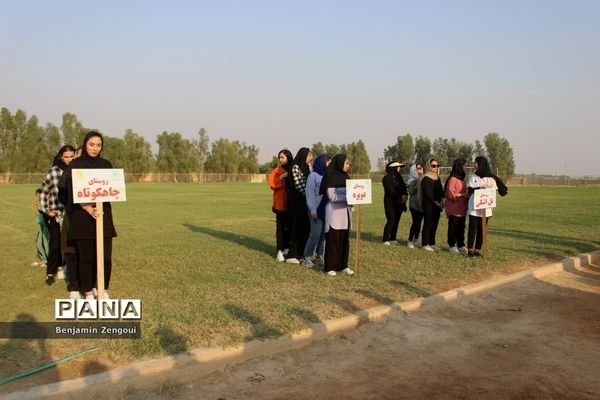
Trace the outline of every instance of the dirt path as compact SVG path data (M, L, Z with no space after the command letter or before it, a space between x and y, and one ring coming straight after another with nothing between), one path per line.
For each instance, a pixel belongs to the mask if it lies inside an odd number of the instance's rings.
M600 266L590 265L582 268L550 275L542 280L531 278L432 310L408 314L397 312L382 322L366 324L355 330L313 344L303 349L246 362L206 376L182 382L178 381L156 382L153 390L127 390L119 394L126 399L159 398L175 397L179 399L335 399L419 399L549 399L600 399ZM104 398L103 393L97 392L98 398Z
M600 266L593 265L552 274L540 279L532 277L435 308L410 314L395 312L383 321L365 324L354 330L316 342L304 348L244 362L207 375L167 381L160 377L147 378L143 389L92 388L85 393L61 394L60 399L185 399L522 399L600 399Z

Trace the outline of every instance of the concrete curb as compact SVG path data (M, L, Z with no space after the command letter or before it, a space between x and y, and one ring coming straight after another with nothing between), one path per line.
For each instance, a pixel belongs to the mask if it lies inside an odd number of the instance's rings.
M223 368L228 364L238 363L261 356L269 356L288 350L299 349L317 340L323 339L335 333L355 328L366 322L380 319L389 315L395 311L414 312L421 309L435 307L503 285L530 277L540 278L562 271L579 268L600 261L600 250L565 259L559 262L455 289L439 294L402 303L395 303L389 306L379 306L358 312L348 317L312 324L310 328L299 332L283 336L277 339L264 341L254 340L241 346L218 349L197 349L184 354L137 362L105 372L71 380L42 385L3 395L0 400L15 400L38 399L47 396L56 396L83 389L90 390L90 386L111 384L124 388L140 386L142 379L160 375L161 380L203 375Z

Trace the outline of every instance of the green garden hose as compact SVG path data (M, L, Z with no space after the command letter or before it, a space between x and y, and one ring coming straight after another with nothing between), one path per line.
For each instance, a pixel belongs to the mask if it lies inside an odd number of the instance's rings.
M80 357L99 350L103 347L97 347L91 349L85 350L78 353L73 354L51 362L41 366L10 376L0 379L0 385L1 385L23 378L40 372L76 358Z

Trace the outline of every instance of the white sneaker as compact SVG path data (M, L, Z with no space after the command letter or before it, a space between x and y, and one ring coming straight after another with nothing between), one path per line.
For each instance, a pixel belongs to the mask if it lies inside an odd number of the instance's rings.
M398 243L398 241L397 240L393 240L389 242L393 245L397 245Z
M287 263L294 264L300 264L300 261L296 258L289 258L285 259L286 264Z
M435 251L433 247L428 245L424 246L421 248L426 251L433 252Z
M463 246L464 247L462 247L458 249L461 254L466 254L468 253L468 249L467 248Z
M65 272L61 269L60 268L57 272L56 277L58 279L63 279L65 278L64 273Z
M285 260L284 256L282 251L278 251L276 257L276 261L279 262L284 262Z
M411 241L408 241L407 243L407 247L411 249L414 249L415 248L415 244Z
M77 300L82 299L80 292L76 291L70 291L69 294L69 299L73 299Z
M305 257L301 264L305 265L308 268L314 268L315 264L313 262L309 257Z
M323 266L324 264L324 260L322 256L317 255L313 261L315 265L318 265Z
M341 272L345 274L350 275L354 274L354 271L349 268L346 268L341 271Z
M337 275L336 271L328 271L327 274L329 276L335 276Z
M459 249L455 246L451 247L449 249L450 254L451 253L458 254L460 253Z
M383 244L389 246L391 245L391 242L389 241L384 241Z

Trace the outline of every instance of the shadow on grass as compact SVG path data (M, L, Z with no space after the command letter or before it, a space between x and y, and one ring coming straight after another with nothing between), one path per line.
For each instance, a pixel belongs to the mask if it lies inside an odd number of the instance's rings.
M374 300L378 303L382 305L388 305L394 303L395 301L378 293L367 290L362 289L358 289L354 291L363 296Z
M555 244L566 247L574 248L580 252L584 252L596 250L595 245L600 245L600 241L592 240L587 241L560 236L516 230L503 229L490 227L487 232L496 235L509 237L536 242L546 242Z
M250 324L252 328L252 333L243 340L248 341L258 338L276 338L283 335L284 333L267 325L261 318L249 311L241 307L230 304L225 304L223 307L230 315L239 320Z
M332 303L339 305L341 308L351 313L353 313L357 312L361 310L358 306L348 300L336 298L331 296L328 300Z
M188 345L185 337L179 334L175 333L172 329L167 327L161 326L155 332L159 342L160 347L164 350L165 353L172 355L182 353L188 353Z
M212 236L219 239L224 240L255 250L271 255L275 247L271 244L258 239L241 235L239 233L223 231L186 223L182 224L194 233L201 233Z
M419 287L414 286L405 282L393 280L393 281L388 282L403 289L420 297L428 297L434 294L434 293Z
M38 322L32 314L26 313L21 313L16 316L14 321L5 325L2 330L8 328L9 332L3 332L9 340L0 344L0 356L9 366L10 376L3 376L3 385L43 371L44 379L49 382L57 382L61 380L60 374L54 366L49 366L54 360L51 354L49 343L46 339L49 335L49 328ZM24 371L27 367L36 368ZM18 370L12 370L12 368L18 368ZM46 368L39 366L43 364Z
M293 307L288 309L289 314L293 315L298 317L304 321L309 325L315 323L321 322L321 319L315 314L311 311L304 309L296 307Z

